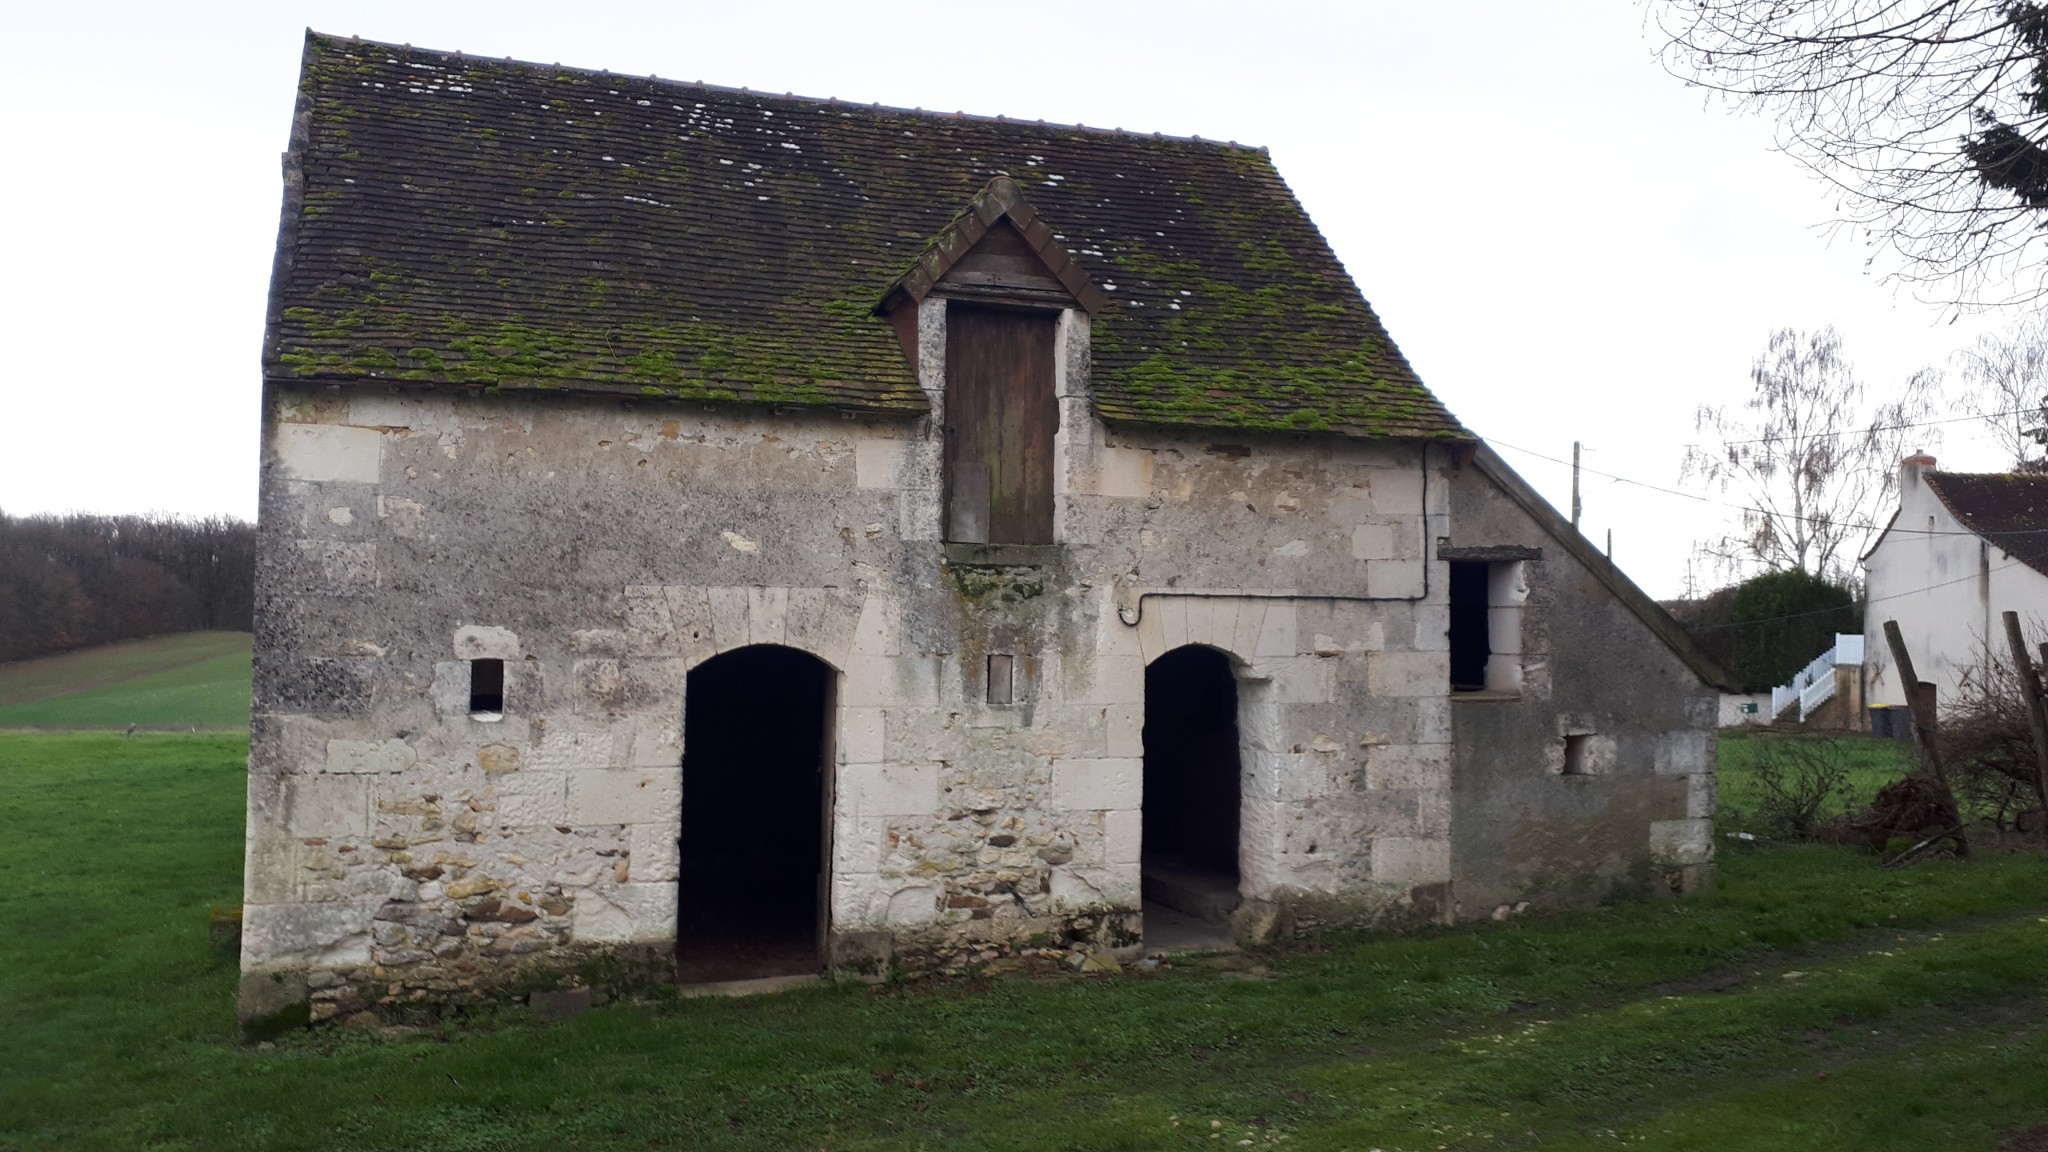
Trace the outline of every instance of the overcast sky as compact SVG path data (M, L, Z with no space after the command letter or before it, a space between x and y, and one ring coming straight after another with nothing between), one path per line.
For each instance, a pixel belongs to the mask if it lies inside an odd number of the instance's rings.
M1096 3L1029 9L930 3L444 3L304 2L160 3L26 4L10 13L0 115L10 157L0 199L9 226L0 323L0 510L254 514L259 348L284 149L304 28L443 49L810 95L1214 137L1265 145L1426 383L1561 508L1568 501L1568 470L1524 450L1564 459L1582 439L1588 468L1674 488L1698 403L1736 401L1772 327L1835 325L1876 393L2010 318L1954 317L1881 284L1857 243L1821 229L1834 210L1825 190L1770 146L1769 124L1707 104L1657 66L1644 8L1627 0L1296 3ZM1584 527L1597 542L1612 528L1617 561L1656 596L1678 593L1690 544L1735 514L1724 507L1588 477ZM1965 424L1947 427L1943 466L2001 467L1989 444Z

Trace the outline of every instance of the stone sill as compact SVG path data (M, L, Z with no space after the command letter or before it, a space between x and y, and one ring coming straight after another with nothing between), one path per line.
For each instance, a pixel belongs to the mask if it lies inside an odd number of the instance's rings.
M1063 559L1064 546L1056 544L1029 545L1025 544L993 544L948 542L943 545L946 562L971 566L1040 567L1056 565Z
M1500 702L1519 701L1523 698L1520 692L1489 691L1453 691L1450 695L1453 702Z

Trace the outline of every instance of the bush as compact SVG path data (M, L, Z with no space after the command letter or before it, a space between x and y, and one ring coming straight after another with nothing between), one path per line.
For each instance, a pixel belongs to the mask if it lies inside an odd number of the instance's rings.
M1965 672L1942 712L1936 740L1957 804L1970 816L1988 821L2000 831L2016 827L2022 814L2035 812L2040 806L2035 786L2037 768L2029 710L2019 676L2010 661L1987 656Z
M1853 591L1799 570L1768 573L1695 600L1666 602L1667 611L1691 634L1700 650L1733 675L1744 691L1759 692L1786 683L1795 672L1832 645L1835 633L1860 633L1863 621Z
M1774 740L1757 747L1753 760L1753 771L1758 794L1756 816L1766 830L1796 838L1812 838L1822 830L1824 815L1831 816L1847 797L1852 758L1840 742L1830 739Z
M1836 633L1861 633L1863 625L1854 594L1848 589L1797 569L1758 576L1738 586L1731 614L1731 629L1735 637L1732 673L1753 692L1784 684L1812 659L1832 647Z

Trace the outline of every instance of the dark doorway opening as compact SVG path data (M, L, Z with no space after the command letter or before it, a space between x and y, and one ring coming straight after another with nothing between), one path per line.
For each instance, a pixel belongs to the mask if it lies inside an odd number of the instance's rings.
M1486 688L1486 667L1491 654L1488 611L1489 565L1484 562L1454 561L1450 563L1449 610L1449 654L1451 688L1455 691L1480 691Z
M1148 947L1196 947L1228 944L1230 914L1238 907L1241 779L1236 682L1227 656L1211 648L1190 645L1164 655L1147 667L1143 737L1143 777L1141 870Z
M830 670L818 659L793 649L758 645L728 652L700 665L689 674L685 713L677 945L677 981L691 983L810 973L820 970L824 907Z

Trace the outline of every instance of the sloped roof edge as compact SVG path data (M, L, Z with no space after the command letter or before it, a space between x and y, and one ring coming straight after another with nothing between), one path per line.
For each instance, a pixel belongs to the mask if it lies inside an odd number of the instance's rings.
M1491 447L1482 441L1477 445L1472 463L1598 580L1704 682L1727 693L1740 690L1728 673L1699 649L1685 629L1620 570L1507 464Z
M1888 537L1896 524L1900 513L1899 509L1895 507L1883 527L1878 533L1869 546L1858 558L1859 564L1867 562Z

